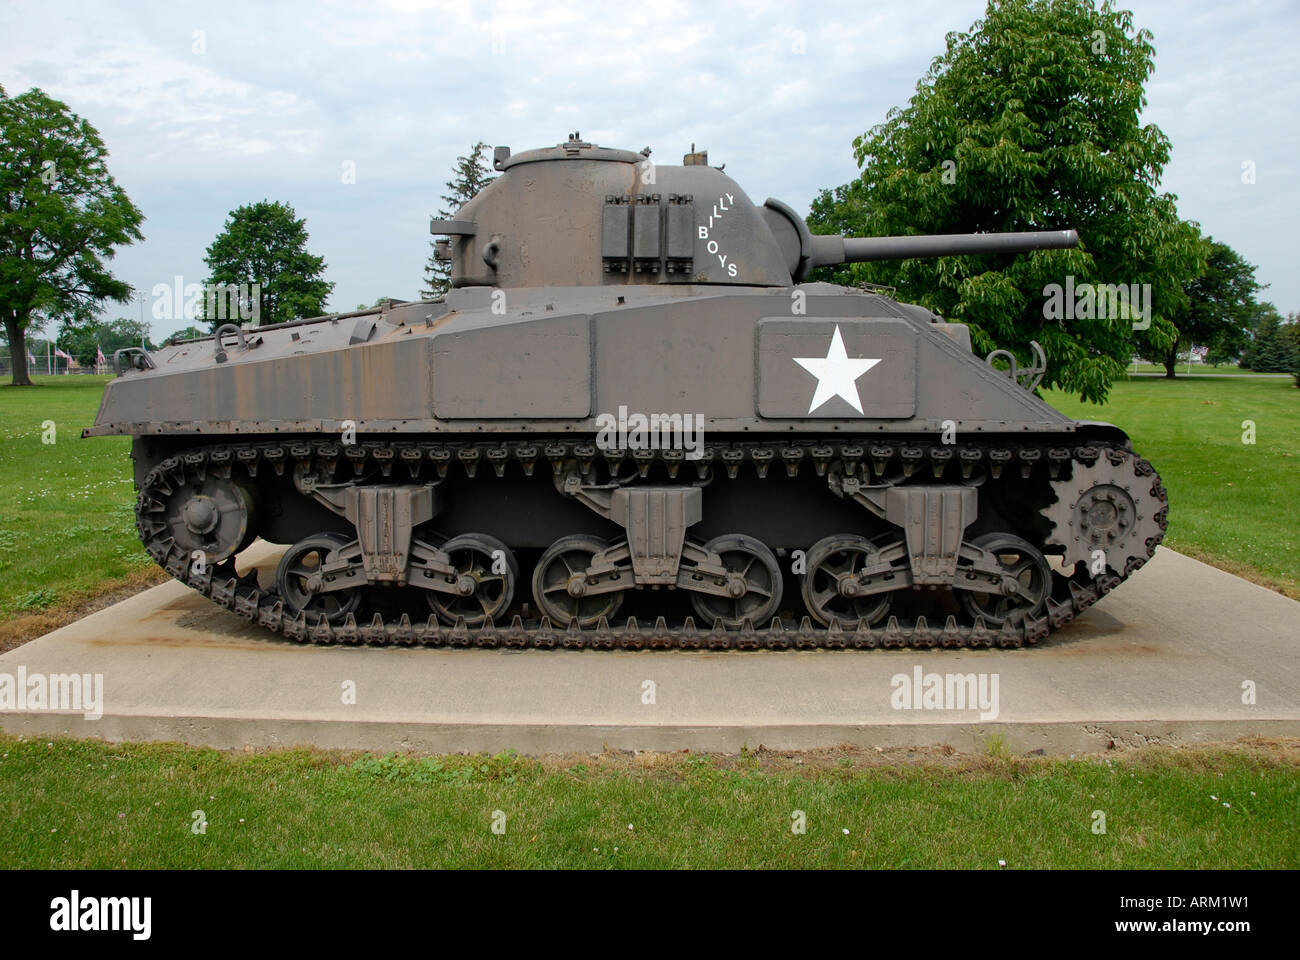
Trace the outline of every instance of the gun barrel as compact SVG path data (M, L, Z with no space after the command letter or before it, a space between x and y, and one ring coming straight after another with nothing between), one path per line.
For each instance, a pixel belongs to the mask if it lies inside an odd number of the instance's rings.
M1013 253L1044 249L1063 249L1077 247L1078 237L1076 230L1014 232L990 234L968 234L858 238L846 238L838 236L812 236L811 267L833 265L845 263L990 253Z

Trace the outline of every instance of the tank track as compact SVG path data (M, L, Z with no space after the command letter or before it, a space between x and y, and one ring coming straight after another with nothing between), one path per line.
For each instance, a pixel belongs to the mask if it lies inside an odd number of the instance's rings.
M759 441L708 445L699 460L687 460L681 450L599 451L594 444L571 439L499 442L370 441L346 446L330 439L206 444L165 459L146 475L137 498L137 529L149 555L170 575L243 618L302 643L553 649L734 649L1015 648L1035 644L1065 625L1121 583L1149 559L1167 528L1167 495L1152 465L1124 447L1100 442L1073 446L801 441L778 445ZM306 461L352 465L356 476L378 469L384 477L417 477L431 465L440 478L452 470L503 476L512 461L527 474L550 468L558 475L567 462L632 461L644 477L656 462L663 463L671 477L693 469L701 480L720 465L732 479L742 469L755 470L760 478L782 468L792 476L809 466L822 476L833 463L849 474L860 469L869 477L899 467L906 478L920 471L968 477L980 465L996 480L1005 468L1029 477L1033 471L1047 471L1054 481L1067 462L1089 469L1104 458L1106 470L1127 469L1159 506L1148 513L1134 552L1124 557L1121 571L1110 565L1102 575L1085 576L1086 564L1077 564L1073 576L1054 570L1055 588L1043 616L991 629L979 618L966 625L949 615L943 624L928 624L923 616L902 624L892 615L885 626L822 627L805 616L796 626L774 618L771 623L728 629L721 624L697 626L691 617L670 626L662 615L651 625L629 617L625 623L556 629L546 620L525 622L517 614L508 625L489 622L477 628L439 623L431 614L425 623L412 623L407 614L389 621L378 614L359 624L351 613L339 625L290 614L274 589L260 587L255 570L239 577L232 558L196 573L183 549L163 533L151 531L145 513L186 477L227 476L235 464L253 476L262 468L281 474Z

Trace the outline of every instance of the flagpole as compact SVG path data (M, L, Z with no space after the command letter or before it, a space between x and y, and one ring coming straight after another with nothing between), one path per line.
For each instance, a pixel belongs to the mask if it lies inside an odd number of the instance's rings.
M135 299L139 306L139 313L141 328L141 350L146 350L146 344L145 331L143 317L143 307L146 300L146 297L142 290L136 292Z

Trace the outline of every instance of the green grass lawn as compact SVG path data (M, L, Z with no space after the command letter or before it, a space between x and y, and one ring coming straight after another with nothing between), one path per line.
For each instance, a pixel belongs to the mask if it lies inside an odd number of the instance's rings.
M983 758L882 765L876 755L822 753L813 768L768 752L723 758L681 753L532 760L513 757L338 757L300 751L242 755L170 745L0 739L0 868L570 867L691 868L877 867L1014 868L1300 868L1300 782L1296 746L1147 752L1070 760ZM194 811L202 811L207 832L193 833ZM792 832L797 810L806 814L806 832ZM1096 810L1105 815L1105 834L1093 832ZM495 814L505 832L491 830Z
M1255 371L1242 369L1234 365L1228 364L1216 366L1200 363L1194 363L1191 368L1193 377L1199 374L1254 376L1261 376L1266 375ZM1127 368L1128 372L1143 373L1158 373L1162 375L1166 372L1163 365L1148 363L1129 364ZM1181 377L1188 376L1186 360L1177 366L1177 375ZM1289 376L1288 373L1280 376Z
M128 438L117 437L82 440L79 432L93 421L107 376L48 376L35 378L36 387L0 387L0 618L85 598L154 564L142 551L134 529L134 499ZM46 420L54 423L53 443L44 443Z
M1057 392L1047 392L1046 399L1064 413L1075 418L1107 420L1128 432L1137 451L1154 463L1168 489L1171 513L1165 545L1267 584L1294 598L1300 598L1300 396L1292 380L1243 377L1231 379L1137 379L1114 384L1107 404L1100 407ZM1255 444L1243 443L1244 421L1254 421Z

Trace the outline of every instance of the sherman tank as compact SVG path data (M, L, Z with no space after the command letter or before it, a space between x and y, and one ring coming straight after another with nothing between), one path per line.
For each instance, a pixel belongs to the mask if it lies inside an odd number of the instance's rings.
M602 148L573 135L555 147L493 156L499 175L449 220L434 220L435 255L451 264L451 288L444 298L266 326L224 324L212 337L120 352L90 435L131 435L139 538L165 571L242 617L302 642L599 648L826 648L1017 646L1041 641L1126 579L1151 556L1166 527L1167 497L1157 474L1115 425L1070 420L1033 394L1045 364L1040 352L1030 368L973 355L968 328L878 289L809 281L815 268L854 261L1018 252L1076 245L1075 232L857 238L815 235L789 206L772 198L756 205L731 177L694 152L680 165L654 165L648 153ZM257 538L286 547L275 571L237 568L239 553Z

